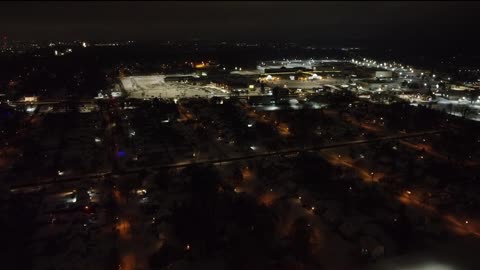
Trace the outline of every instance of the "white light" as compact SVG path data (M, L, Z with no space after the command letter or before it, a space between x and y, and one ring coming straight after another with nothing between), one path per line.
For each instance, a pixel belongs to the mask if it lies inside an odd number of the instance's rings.
M64 172L59 170L59 171L56 173L60 176L64 175Z
M86 42L83 42L82 45L85 49L87 46Z
M140 189L136 191L137 195L145 195L147 192L148 191L144 189Z
M68 203L76 203L77 199L76 195L75 197L71 198L67 198L66 201Z
M454 270L459 268L455 268L449 265L442 264L434 262L430 262L428 263L420 263L412 265L409 265L404 268L399 268L397 269L408 270Z

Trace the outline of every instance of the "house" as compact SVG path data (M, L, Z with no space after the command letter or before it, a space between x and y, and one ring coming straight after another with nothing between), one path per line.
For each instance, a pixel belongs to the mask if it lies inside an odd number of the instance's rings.
M343 236L347 238L351 238L359 231L359 227L355 224L347 221L348 222L344 222L339 228L339 230Z
M384 246L374 238L369 236L365 236L360 238L359 243L361 254L364 256L366 256L375 260L383 256L385 252Z
M271 105L275 103L275 101L272 96L250 96L248 99L248 104L253 105Z
M395 242L384 230L380 225L372 223L368 223L368 224L363 225L361 229L361 233L366 236L374 239L379 243L381 243L382 248L382 256L386 252L388 252L388 254L395 254L396 250L397 250L397 246ZM369 249L372 250L374 249Z
M279 87L275 87L272 90L272 94L276 105L277 104L287 101L288 95L289 95L289 91L287 88Z
M344 219L343 223L340 225L339 230L342 235L347 238L351 239L357 235L360 231L363 225L367 222L369 218L360 215L356 215Z
M342 221L342 215L340 209L336 207L329 207L323 215L324 218L329 222L333 224L336 224Z

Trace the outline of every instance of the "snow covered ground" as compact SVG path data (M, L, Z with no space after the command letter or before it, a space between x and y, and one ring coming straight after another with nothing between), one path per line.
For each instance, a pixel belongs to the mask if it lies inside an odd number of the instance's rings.
M125 90L131 98L155 98L153 97L172 99L186 97L195 97L210 98L214 96L223 96L228 95L228 91L216 86L212 84L204 85L192 85L191 83L177 82L165 82L165 75L153 75L149 76L134 76L122 78L121 82Z
M294 89L310 89L315 88L322 87L326 85L339 85L347 83L347 80L343 79L331 78L324 78L320 80L301 81L299 80L287 80L283 79L271 81L266 81L266 85L273 88L273 87L277 86L282 87L286 86L286 87Z
M436 97L434 101L435 103L431 104L431 108L437 110L445 110L449 114L457 116L462 118L462 111L467 107L471 110L466 114L466 118L472 120L476 121L480 121L480 99L472 103L467 98L453 99L448 99L441 97ZM412 106L418 106L418 104L428 104L428 102L420 98L418 98L414 95L399 95L399 97L407 101L409 101Z

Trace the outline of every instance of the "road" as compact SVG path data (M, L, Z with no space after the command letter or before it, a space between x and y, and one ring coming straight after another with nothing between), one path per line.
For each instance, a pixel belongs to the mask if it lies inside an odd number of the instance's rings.
M45 185L58 184L68 182L73 182L85 179L97 179L109 176L131 174L138 173L144 170L149 169L157 170L179 168L186 167L190 165L203 165L207 164L220 165L232 162L275 156L283 156L295 154L308 151L318 151L326 149L338 148L355 145L366 144L384 141L404 139L438 134L444 132L444 130L434 130L432 131L427 131L398 135L385 136L373 139L363 139L327 145L305 147L301 147L286 149L275 151L267 151L254 154L238 156L234 157L217 159L210 159L190 160L173 163L154 166L151 166L116 172L111 171L64 177L60 178L54 178L38 183L30 183L18 185L13 185L9 188L11 192L15 192L38 188Z

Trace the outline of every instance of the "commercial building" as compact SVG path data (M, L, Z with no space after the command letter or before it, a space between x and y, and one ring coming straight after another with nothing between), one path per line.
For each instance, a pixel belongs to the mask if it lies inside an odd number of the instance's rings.
M375 71L374 77L377 78L391 78L393 77L393 73L392 71L388 71L384 70L386 71Z
M346 63L346 61L340 60L333 60L335 59L330 60L326 59L327 60L315 60L312 59L308 60L288 60L278 61L276 60L263 62L257 65L257 70L263 73L268 73L268 71L277 70L288 70L292 71L301 70L309 70L314 71L321 68L320 67L327 65L333 66L341 64Z
M400 85L396 82L392 80L368 79L364 79L366 80L358 80L357 83L359 87L360 90L368 90L372 91L379 90L391 90L395 88L400 88Z
M279 87L275 87L272 89L272 93L275 103L278 104L288 100L289 90L286 88Z

